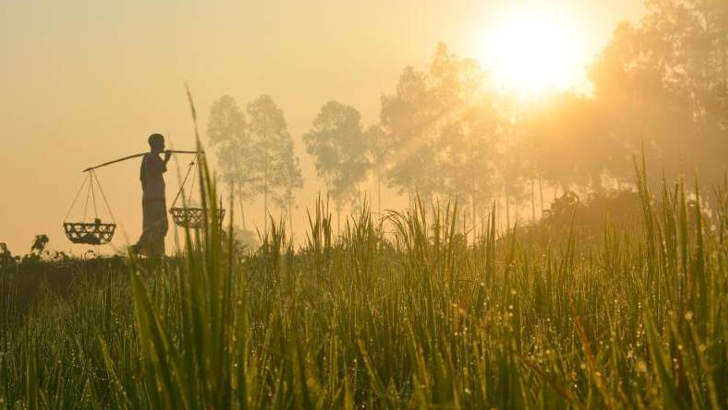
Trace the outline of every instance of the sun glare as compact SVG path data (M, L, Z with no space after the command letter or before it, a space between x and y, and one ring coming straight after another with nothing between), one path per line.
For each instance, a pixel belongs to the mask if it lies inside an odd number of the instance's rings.
M484 35L480 60L485 68L492 76L495 86L516 93L523 98L535 97L553 91L561 91L572 88L584 92L588 91L589 85L585 71L589 58L583 45L583 33L579 32L575 19L546 10L519 10L504 15L496 20L487 30Z

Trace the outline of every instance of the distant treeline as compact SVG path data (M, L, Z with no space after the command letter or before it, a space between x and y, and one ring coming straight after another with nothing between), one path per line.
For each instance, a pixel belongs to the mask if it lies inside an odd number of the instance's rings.
M708 187L723 180L728 149L728 3L692 0L648 2L646 16L637 24L623 23L615 29L613 37L588 71L594 87L592 96L572 90L526 105L493 90L487 76L473 59L458 57L440 44L427 68L405 67L393 92L383 94L378 124L364 125L356 108L334 101L325 104L302 139L338 211L360 199L362 184L374 178L377 188L377 209L381 208L381 185L410 197L458 199L473 225L484 216L494 201L505 205L504 214L510 227L513 221L511 207L526 203L534 220L544 212L544 189L549 199L570 191L590 192L633 186L633 156L642 151L654 168L664 169L668 180L684 173L691 178L696 172ZM239 197L249 201L262 198L267 215L271 202L288 213L302 184L302 176L283 112L269 96L262 96L242 110L233 97L223 96L213 104L207 131L209 141L217 150L220 169L226 181L234 185Z

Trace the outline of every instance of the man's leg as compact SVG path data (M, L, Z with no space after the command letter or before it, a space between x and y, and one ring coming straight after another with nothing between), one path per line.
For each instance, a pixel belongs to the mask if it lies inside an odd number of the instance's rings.
M153 225L152 217L149 204L148 202L142 201L142 208L143 218L142 233L139 239L136 244L132 246L132 251L138 255L143 254L147 254L150 240L150 232Z
M151 229L149 241L150 245L150 254L154 253L155 257L163 256L165 253L165 239L168 229L166 205L164 201L159 201L154 204L152 212L154 219L154 227Z

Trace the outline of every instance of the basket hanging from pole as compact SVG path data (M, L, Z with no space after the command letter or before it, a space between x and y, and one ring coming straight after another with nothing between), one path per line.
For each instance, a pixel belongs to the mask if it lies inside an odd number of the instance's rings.
M204 227L204 220L205 216L203 208L193 208L187 207L183 208L175 207L169 210L170 214L171 214L176 225L184 228L197 229ZM225 214L225 209L217 209L217 221L218 225L221 225Z
M82 184L75 198L64 219L63 226L64 232L69 241L76 244L95 245L101 245L108 244L113 238L117 226L112 212L100 183L94 171L90 170L87 177ZM70 221L69 216L73 210L84 188L86 188L86 201L84 207L83 216L80 221ZM103 222L98 216L96 194L96 189L100 192L109 214L113 223ZM87 218L88 206L90 202L93 207L94 218L91 222Z
M101 245L109 243L113 238L116 227L116 223L102 223L100 219L96 219L96 221L92 223L78 222L64 222L63 225L66 236L71 242L76 244Z
M197 163L197 157L189 166L187 173L173 202L169 211L172 216L175 225L183 228L194 229L198 229L204 226L206 216L204 208L186 206L191 202L195 179L192 178L189 196L184 207L177 207L175 206L178 201L184 194L184 188L190 175ZM217 210L217 216L216 221L219 226L222 224L225 214L225 210L220 207Z

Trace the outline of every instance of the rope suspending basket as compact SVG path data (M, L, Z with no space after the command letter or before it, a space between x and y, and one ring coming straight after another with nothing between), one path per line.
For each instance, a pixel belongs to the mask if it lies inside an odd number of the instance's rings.
M99 168L147 155L149 153L140 153L121 158L82 170L86 176L73 201L64 219L63 228L66 236L73 244L94 245L104 245L110 243L114 236L117 226L113 213L95 171ZM184 185L197 161L191 163L184 180L170 211L176 225L187 228L196 229L204 226L205 218L204 208L196 208L187 206L190 202L186 203L184 207L175 207L176 203L184 191ZM112 222L105 221L99 217L97 202L97 192L101 197ZM69 219L77 204L85 192L85 202L83 206L83 213L78 219ZM169 150L173 153L184 154L195 154L197 159L200 151L189 151ZM225 212L220 206L217 213L217 222L221 225ZM89 215L90 210L93 214Z
M191 181L191 185L187 199L184 198L184 188L192 172L196 168L198 157L188 165L189 166L184 179L169 211L172 216L174 223L179 227L191 229L198 229L204 226L206 217L204 208L191 206L192 202L192 193L194 190L195 176ZM216 223L221 226L225 214L225 211L221 206L217 208ZM183 207L177 207L176 205L180 198L185 202Z
M110 243L114 236L117 226L113 213L95 171L100 168L147 155L150 152L144 152L123 157L87 168L83 170L86 176L73 201L64 219L63 226L65 235L72 243L88 245L104 245ZM85 188L86 199L81 218L73 220L69 219ZM102 198L112 222L105 222L99 217L97 203L97 190ZM191 154L200 155L199 151L168 150L167 152L178 154ZM93 219L89 219L89 204L92 204Z
M75 198L64 219L63 226L65 235L72 243L90 245L101 245L109 243L113 238L117 226L114 217L100 183L94 171L90 170L87 175L78 191ZM86 200L83 210L83 215L80 220L72 221L68 219L85 189ZM98 191L101 195L112 222L104 222L99 217L98 213L96 193ZM93 220L88 219L89 204L92 204L93 216Z

